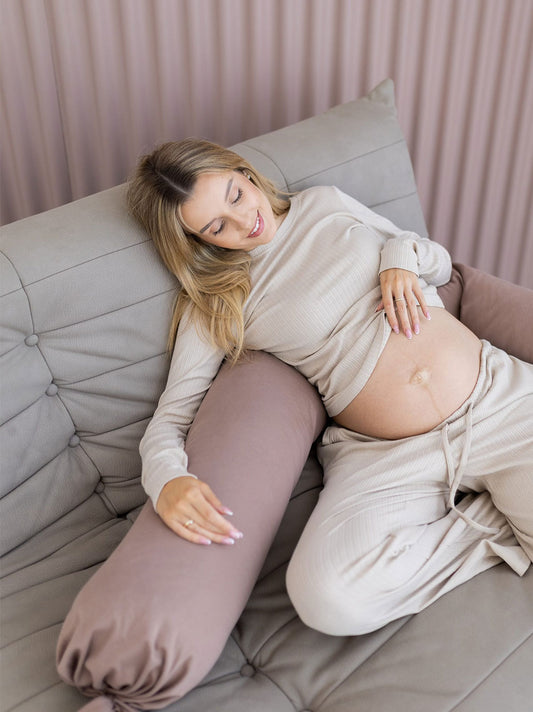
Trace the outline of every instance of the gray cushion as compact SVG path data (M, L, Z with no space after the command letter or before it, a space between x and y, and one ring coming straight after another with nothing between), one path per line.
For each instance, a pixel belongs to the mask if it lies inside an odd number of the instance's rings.
M231 147L285 190L298 191L314 185L335 185L403 228L412 230L423 236L428 236L406 143L397 119L393 84L390 79L384 81L365 97L333 108L322 114Z

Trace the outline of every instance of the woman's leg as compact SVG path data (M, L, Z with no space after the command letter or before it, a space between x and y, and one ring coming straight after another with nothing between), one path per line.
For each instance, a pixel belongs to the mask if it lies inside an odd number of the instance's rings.
M518 542L529 558L533 562L533 444L533 365L510 356L498 349L493 349L490 360L492 385L484 400L485 408L490 414L475 425L480 443L487 443L489 448L473 446L467 469L461 485L461 490L475 492L488 491L494 504L506 517Z
M507 464L507 472L515 472L515 464L531 459L524 430L515 424L526 416L513 405L522 399L530 386L519 387L498 364L487 345L478 384L471 398L443 425L423 435L396 441L376 440L335 426L328 428L318 453L325 471L325 487L295 551L287 575L287 587L294 606L306 624L332 635L366 634L399 617L418 612L450 590L503 560L521 575L529 565L530 551L519 546L504 513L508 516L518 537L526 543L531 535L531 479L526 481L525 474L507 477L515 484L502 486L504 476L490 475L485 485L482 476L492 461L494 433L506 434L507 448L500 448L498 460ZM461 467L467 472L459 489L469 491L456 507L451 499ZM514 525L511 511L530 520ZM508 422L514 407L516 418ZM504 512L498 510L492 497Z

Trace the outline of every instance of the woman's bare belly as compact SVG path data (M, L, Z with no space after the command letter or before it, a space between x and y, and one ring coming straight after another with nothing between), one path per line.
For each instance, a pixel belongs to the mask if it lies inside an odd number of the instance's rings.
M343 427L374 437L396 439L427 432L441 423L466 401L473 390L479 374L481 342L469 329L442 308L431 308L431 321L420 315L420 333L409 340L401 333L397 335L392 333L367 384L351 403L333 419Z

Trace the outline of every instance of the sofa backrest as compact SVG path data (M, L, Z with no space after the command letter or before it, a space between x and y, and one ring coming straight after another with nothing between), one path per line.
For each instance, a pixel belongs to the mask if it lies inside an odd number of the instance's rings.
M84 520L94 510L121 517L146 499L140 483L139 442L164 387L169 360L165 351L170 314L177 284L162 265L148 237L126 212L124 185L2 227L0 267L1 348L0 352L1 412L0 418L2 554L54 525L59 547L63 537L58 521ZM232 147L283 188L293 191L320 184L334 184L406 228L426 234L408 152L396 117L392 81L386 80L367 97L339 106L321 115Z

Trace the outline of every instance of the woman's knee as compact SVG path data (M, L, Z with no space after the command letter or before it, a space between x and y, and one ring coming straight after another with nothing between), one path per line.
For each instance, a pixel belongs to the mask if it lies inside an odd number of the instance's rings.
M409 606L417 582L416 572L423 563L402 536L390 536L366 553L340 560L331 547L297 548L287 570L286 581L288 594L295 609L304 623L310 627L331 635L359 635L369 633L406 614L417 612Z
M383 626L381 619L377 617L375 602L363 580L350 582L342 572L331 567L319 571L316 560L310 561L294 555L289 565L286 576L287 591L292 604L304 624L325 634L339 636L364 634Z

